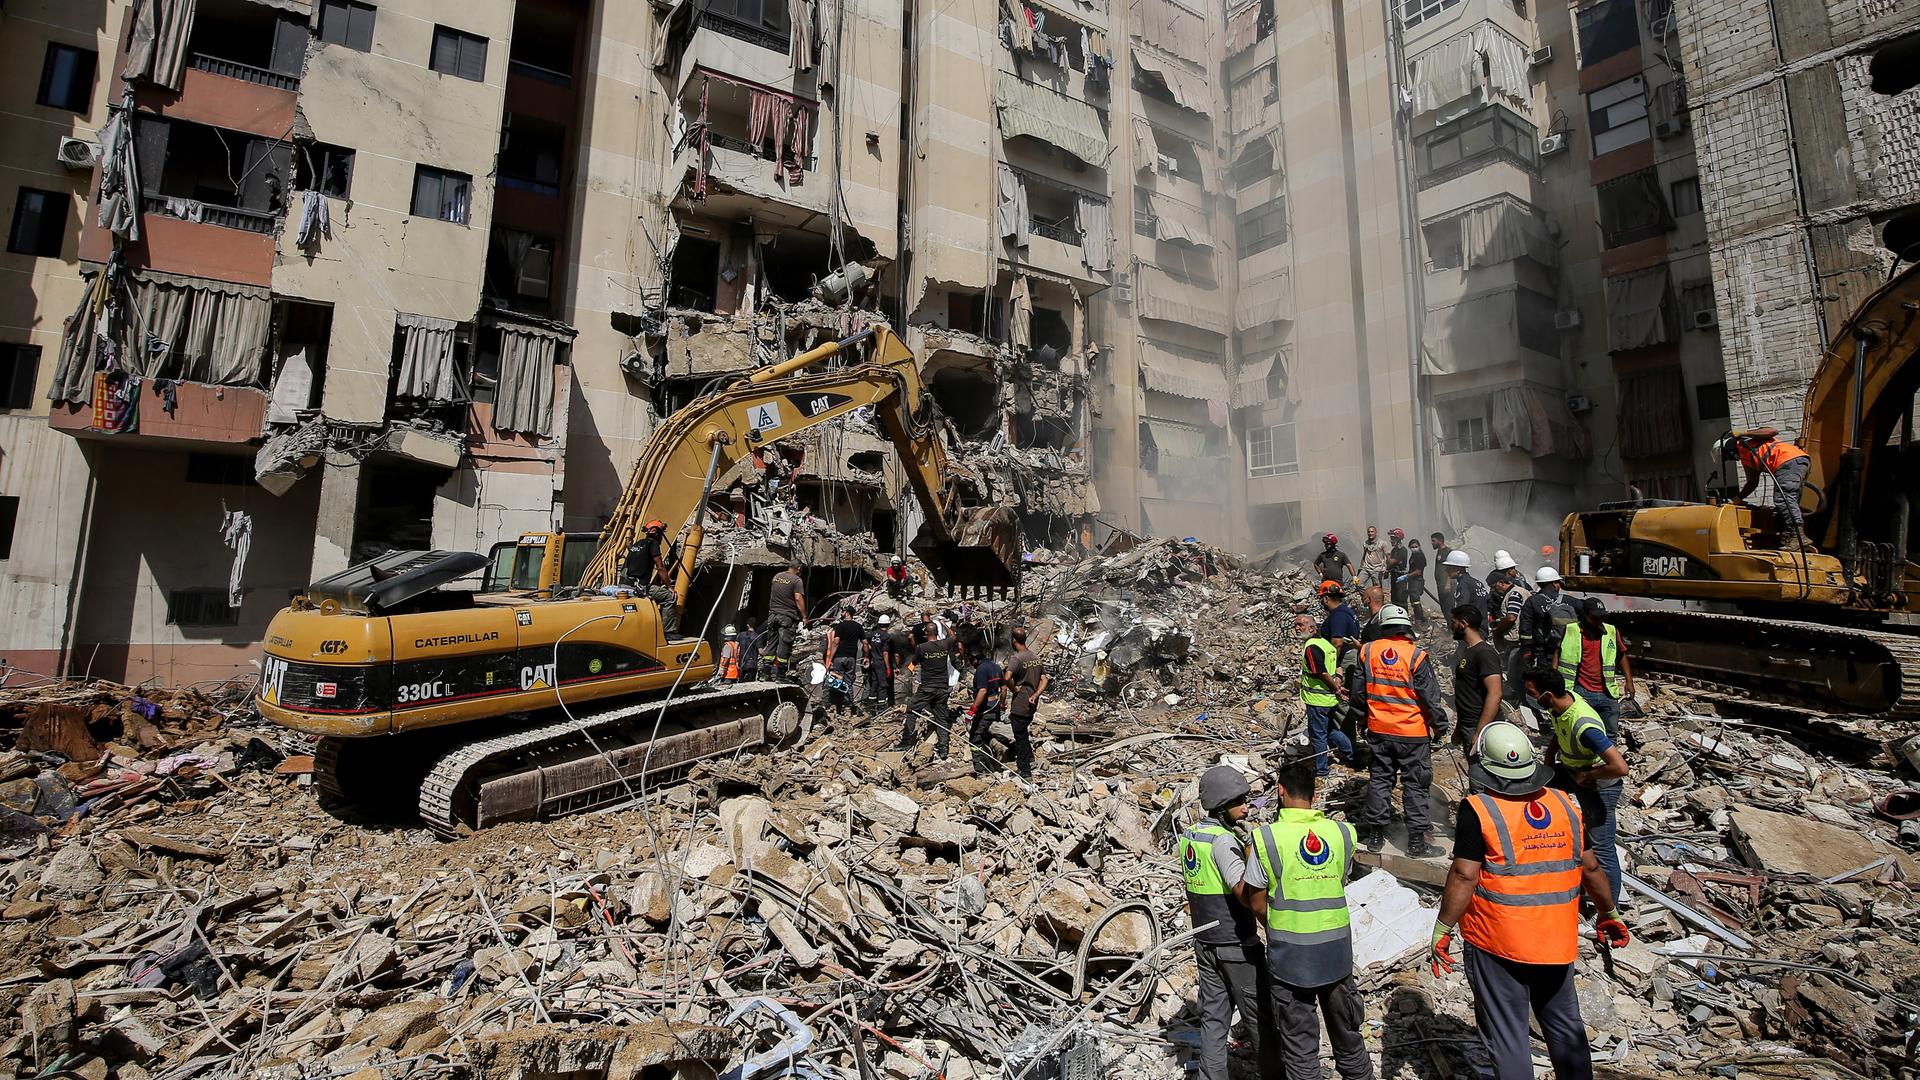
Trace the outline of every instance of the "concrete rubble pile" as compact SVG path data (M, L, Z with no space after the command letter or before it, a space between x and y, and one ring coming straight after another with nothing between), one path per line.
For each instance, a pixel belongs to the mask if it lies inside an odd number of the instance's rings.
M635 806L548 823L503 825L448 843L411 824L346 823L320 810L311 793L311 741L250 719L241 693L164 692L72 683L2 692L0 873L5 875L0 1076L390 1078L419 1075L536 1080L662 1077L1181 1077L1192 1057L1194 978L1173 836L1195 818L1193 779L1223 759L1254 777L1257 821L1272 818L1265 774L1302 725L1290 675L1298 641L1278 628L1313 601L1298 572L1254 570L1199 544L1152 540L1075 563L1037 561L1021 598L977 605L985 626L1027 622L1061 684L1035 723L1042 754L1035 782L893 751L898 712L816 733L795 752L712 762ZM1699 701L1656 688L1631 728L1633 774L1622 818L1634 944L1602 955L1582 944L1582 1007L1607 1075L1895 1076L1910 1072L1920 973L1913 834L1888 818L1920 813L1909 763L1711 715ZM1422 962L1445 864L1407 859L1390 847L1350 889L1370 1045L1386 1076L1463 1076L1479 1058L1464 979L1435 980ZM1324 797L1331 813L1356 819L1362 777L1338 767ZM1448 823L1464 770L1449 750L1436 768L1436 821Z

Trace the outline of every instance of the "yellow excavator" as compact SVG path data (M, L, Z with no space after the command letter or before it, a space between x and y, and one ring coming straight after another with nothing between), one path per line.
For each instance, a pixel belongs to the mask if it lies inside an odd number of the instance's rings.
M1637 669L1656 671L1740 698L1833 714L1920 718L1920 568L1913 560L1910 524L1920 476L1920 444L1913 439L1913 401L1920 384L1920 263L1901 272L1862 303L1827 348L1806 393L1800 443L1811 459L1801 501L1807 534L1819 551L1801 550L1783 533L1773 508L1748 505L1726 490L1707 503L1627 501L1569 515L1561 527L1560 568L1570 588L1694 603L1615 612ZM1734 472L1732 433L1720 442L1723 469Z
M715 477L758 448L871 406L899 456L926 520L912 546L938 582L949 587L1003 589L1016 586L1022 547L1016 520L1006 508L964 506L969 494L941 443L938 418L909 347L883 327L813 349L706 395L664 419L644 446L613 514L594 544L581 534L533 533L485 554L441 551L390 553L308 586L269 624L256 700L261 714L274 723L318 736L314 778L324 802L343 811L390 814L411 799L426 825L447 836L505 821L545 819L629 799L673 779L699 760L790 742L801 730L802 691L789 683L755 682L713 688L715 643L667 631L658 603L619 580L623 557L652 518L679 526L673 589L681 606L692 592ZM738 583L715 590L714 604L739 602ZM814 370L833 356L847 358L842 366ZM482 574L483 589L456 587Z

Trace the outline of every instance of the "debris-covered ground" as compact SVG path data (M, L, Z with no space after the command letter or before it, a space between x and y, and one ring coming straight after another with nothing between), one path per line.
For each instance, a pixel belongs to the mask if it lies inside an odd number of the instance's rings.
M1259 776L1300 728L1289 616L1311 602L1298 573L1251 569L1200 545L1155 541L1076 564L1034 563L1022 599L976 605L989 631L1027 622L1058 680L1035 725L1042 756L1034 782L893 752L898 713L834 725L791 753L712 764L639 806L439 842L422 829L347 824L320 810L310 788L310 743L251 719L244 685L194 693L66 683L6 690L0 724L0 872L6 875L0 1076L641 1078L646 1077L1179 1077L1191 1059L1193 978L1172 835L1194 816L1192 779L1223 758ZM1599 1060L1618 1076L1911 1076L1920 972L1914 825L1913 762L1862 740L1803 735L1655 688L1628 732L1633 775L1622 817L1635 943L1603 958L1583 944L1581 1000ZM1406 859L1392 847L1351 891L1371 1044L1383 1076L1467 1076L1478 1059L1465 980L1435 980L1421 960L1445 864ZM1465 769L1449 758L1436 766L1435 819L1445 832ZM1331 811L1356 817L1362 778L1338 767L1325 797Z

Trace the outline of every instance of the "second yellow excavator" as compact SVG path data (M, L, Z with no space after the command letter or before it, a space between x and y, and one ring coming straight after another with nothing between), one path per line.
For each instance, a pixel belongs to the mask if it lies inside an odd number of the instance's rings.
M1569 515L1561 529L1561 570L1571 588L1687 602L1615 613L1636 667L1686 679L1737 696L1827 713L1920 718L1920 565L1914 564L1910 524L1920 476L1920 444L1913 439L1913 402L1920 385L1920 264L1910 266L1865 300L1833 339L1807 389L1800 442L1811 460L1801 502L1813 552L1790 543L1775 510L1724 497L1703 503L1629 501ZM1740 468L1729 456L1722 469Z
M665 418L644 446L612 516L592 548L577 534L533 534L495 554L398 551L310 585L269 626L256 702L264 718L319 737L314 774L323 798L341 808L388 812L412 800L425 824L446 835L499 822L547 818L633 798L704 759L789 741L800 731L803 696L790 684L755 682L717 688L705 685L715 670L714 642L668 631L657 603L618 581L621 559L651 518L675 524L680 540L674 592L684 606L692 590L714 478L755 449L871 406L898 454L926 520L912 547L942 585L1003 589L1016 584L1022 548L1016 519L1004 508L966 507L961 474L949 460L912 351L889 330L880 327L809 351L707 395ZM492 565L491 592L453 587ZM841 367L811 370L835 356L850 360ZM724 603L737 600L737 588L714 590Z

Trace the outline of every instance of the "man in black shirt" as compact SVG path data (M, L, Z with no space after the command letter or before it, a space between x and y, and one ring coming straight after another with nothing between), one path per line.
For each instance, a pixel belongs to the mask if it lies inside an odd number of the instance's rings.
M1390 531L1389 536L1391 545L1388 554L1389 599L1392 604L1404 607L1408 606L1408 551L1404 544L1404 531L1396 528Z
M876 625L867 632L864 649L867 677L865 698L871 710L890 706L894 703L893 664L890 654L890 645L892 633L891 618L888 614L881 614Z
M888 639L888 663L894 680L889 699L890 703L900 697L900 684L909 678L907 663L912 654L912 645L907 621L910 616L903 614L890 628ZM908 684L909 693L912 687Z
M917 642L910 667L918 673L918 688L909 700L901 741L896 749L910 753L917 745L917 718L924 710L936 737L936 756L942 760L948 758L950 750L950 719L949 702L950 688L951 640L932 636L931 631L914 635Z
M1314 559L1314 567L1323 581L1334 581L1344 588L1355 572L1349 557L1338 548L1338 538L1336 534L1328 533L1323 536L1324 551Z
M1001 667L984 651L970 651L968 657L974 664L972 701L967 713L973 767L976 774L983 775L998 769L999 764L990 751L991 728L1000 718L1004 675Z
M1007 712L1014 734L1013 751L1017 769L1022 778L1031 779L1034 764L1034 753L1030 735L1031 726L1039 704L1050 683L1050 678L1043 663L1027 646L1027 631L1025 627L1015 627L1011 634L1014 652L1004 685Z
M741 681L755 681L759 676L760 654L760 635L753 620L746 619L738 636L740 659Z
M859 656L865 628L849 613L845 613L829 628L827 640L827 655L831 673L840 681L840 685L832 688L829 699L836 711L843 713L852 709Z
M642 595L656 602L661 614L663 628L669 635L677 630L679 614L678 599L673 587L672 570L668 563L663 521L656 520L645 522L641 538L626 552L624 570L625 582Z
M1427 619L1422 606L1426 591L1426 571L1428 564L1427 553L1422 549L1420 540L1416 538L1408 540L1409 548L1407 566L1407 580L1406 584L1412 617L1419 623L1425 623Z
M795 561L773 579L769 595L766 631L768 640L766 644L767 660L771 665L774 679L788 678L793 646L799 625L806 619L806 601L800 566Z
M1483 617L1481 611L1473 605L1460 605L1451 610L1449 623L1453 636L1460 644L1454 667L1455 740L1471 753L1483 728L1498 718L1503 690L1502 661L1495 647L1482 637L1479 630Z

